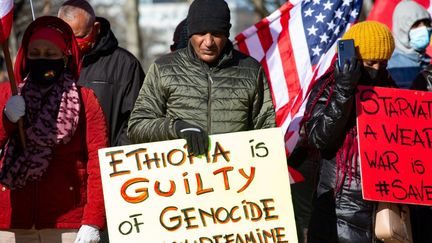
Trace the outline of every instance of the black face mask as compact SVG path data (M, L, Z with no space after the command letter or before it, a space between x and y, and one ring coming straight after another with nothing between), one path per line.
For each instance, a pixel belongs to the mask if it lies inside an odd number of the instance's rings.
M362 85L379 86L384 87L389 86L385 83L387 83L387 73L386 69L376 69L368 67L364 67L362 78L361 77L360 84Z
M35 83L42 86L49 86L59 80L65 68L64 58L58 59L27 59L27 63L29 72L30 80Z

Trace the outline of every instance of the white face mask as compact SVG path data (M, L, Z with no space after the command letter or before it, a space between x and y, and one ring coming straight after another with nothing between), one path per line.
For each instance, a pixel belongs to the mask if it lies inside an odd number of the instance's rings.
M431 28L424 26L423 26L409 30L409 37L410 41L409 43L411 47L418 51L422 51L426 49L430 42L431 30Z

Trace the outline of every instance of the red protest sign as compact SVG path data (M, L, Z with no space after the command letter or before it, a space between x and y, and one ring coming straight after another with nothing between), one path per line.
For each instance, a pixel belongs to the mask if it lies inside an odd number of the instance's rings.
M359 150L361 162L361 171L363 198L368 200L415 204L432 205L432 125L431 121L432 115L432 92L426 92L364 86L360 86L356 98Z

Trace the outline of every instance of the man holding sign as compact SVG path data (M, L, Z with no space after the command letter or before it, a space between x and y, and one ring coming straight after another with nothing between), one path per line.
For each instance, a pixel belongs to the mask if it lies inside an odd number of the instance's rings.
M131 115L128 126L128 135L134 143L138 143L186 138L189 153L196 155L205 154L208 149L208 134L227 133L273 127L275 126L275 114L270 92L263 69L256 60L237 51L228 39L230 27L230 11L226 2L222 0L195 0L190 7L187 18L187 24L189 39L188 47L161 57L152 64L146 77Z
M320 79L312 92L305 117L309 143L313 145L320 150L322 158L320 162L320 175L317 187L317 194L309 228L309 242L371 242L373 237L372 220L373 204L362 199L358 153L358 145L355 100L355 94L358 85L367 85L387 87L392 87L394 83L390 78L386 69L387 61L391 56L394 49L394 41L391 33L385 25L371 21L366 21L355 25L345 33L342 39L353 39L357 57L352 57L345 63L331 70Z

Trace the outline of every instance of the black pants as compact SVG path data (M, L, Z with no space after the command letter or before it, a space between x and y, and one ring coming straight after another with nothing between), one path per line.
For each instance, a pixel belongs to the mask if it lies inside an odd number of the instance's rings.
M315 187L315 179L317 168L317 162L310 159L306 159L303 163L295 168L304 176L305 180L301 182L291 185L291 189L296 225L297 230L298 242L301 243L305 242L305 235L308 231L308 227L312 212L313 207L312 203L313 199L313 195Z
M330 190L314 200L314 209L312 213L309 225L308 234L308 243L338 243L337 229L335 208L334 191Z

